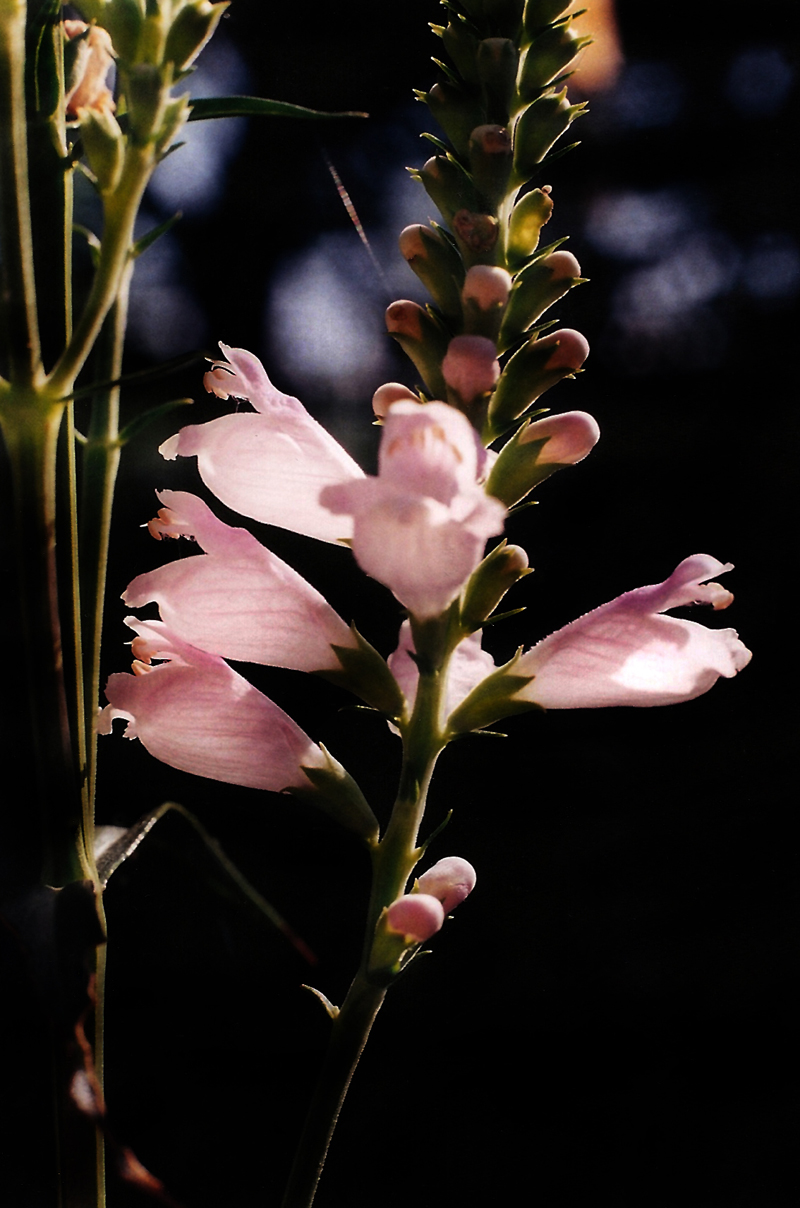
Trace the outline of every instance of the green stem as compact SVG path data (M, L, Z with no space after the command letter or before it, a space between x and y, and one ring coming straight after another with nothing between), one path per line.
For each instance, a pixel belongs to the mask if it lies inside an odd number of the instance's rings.
M93 844L97 741L94 724L100 692L100 655L112 505L121 449L119 439L119 387L111 387L100 392L94 399L86 445L83 449L79 541L81 553L81 576L80 589L84 661L85 715L88 755L89 814L84 821L85 831ZM114 381L120 377L133 261L129 261L123 273L117 298L107 316L96 346L95 370L99 381Z
M28 176L27 127L25 103L25 24L26 6L23 0L0 0L0 247L2 251L2 299L7 331L8 370L10 379L24 385L33 383L41 370L36 301Z
M153 144L140 145L129 141L126 151L120 180L113 192L104 198L104 229L99 259L90 294L72 338L53 370L49 380L50 389L56 395L66 395L71 391L77 376L84 364L108 312L120 293L122 280L128 265L135 221L142 195L156 164L156 153Z
M21 680L19 699L28 701L30 748L25 750L36 784L43 831L40 875L43 882L57 886L91 874L81 846L75 847L80 818L79 776L74 765L63 664L56 561L56 463L59 432L64 412L63 405L30 392L12 390L0 401L0 422L10 462L14 509L13 528L16 547L20 640L20 655L14 662Z
M401 896L421 853L416 843L433 771L445 741L440 724L441 700L449 652L448 648L438 668L420 675L414 710L404 734L404 755L398 794L386 832L373 854L373 876L361 965L333 1024L328 1050L295 1157L281 1208L311 1208L335 1127L350 1083L393 975L388 970L369 971L377 923L384 909Z

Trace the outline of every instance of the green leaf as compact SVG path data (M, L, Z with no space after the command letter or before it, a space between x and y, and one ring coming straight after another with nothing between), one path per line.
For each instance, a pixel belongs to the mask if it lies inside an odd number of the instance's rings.
M194 400L185 397L168 401L147 411L131 420L121 431L118 438L118 444L124 445L137 436L157 419L179 407L192 404Z
M316 958L304 942L231 861L219 844L192 813L178 803L166 802L141 818L131 828L98 827L96 863L103 888L121 864L130 857L159 821L169 814L183 818L195 832L215 861L223 876L209 878L215 891L223 896L243 899L270 921L310 964L316 964ZM235 896L230 893L232 887L239 891ZM112 841L104 845L104 838Z
M182 217L182 212L178 211L174 215L157 226L139 239L134 243L131 251L131 255L134 259L140 256L162 235L168 232Z
M369 117L367 113L355 111L329 112L319 111L286 102L270 100L265 98L242 96L216 98L198 98L192 100L189 121L241 116L270 116L309 119L364 118Z

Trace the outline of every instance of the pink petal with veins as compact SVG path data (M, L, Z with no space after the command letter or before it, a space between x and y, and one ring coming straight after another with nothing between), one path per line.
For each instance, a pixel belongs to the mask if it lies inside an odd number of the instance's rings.
M171 461L178 456L197 456L199 474L208 488L227 506L250 518L333 543L344 541L352 535L352 520L335 516L319 504L319 493L324 487L364 479L363 471L335 439L310 416L298 399L283 394L273 386L258 359L248 352L220 344L229 361L216 363L206 376L207 388L223 399L232 396L251 400L257 413L235 413L203 424L186 427L159 447L163 457Z
M158 604L162 619L176 636L200 649L221 657L304 671L340 670L340 664L330 645L355 646L353 634L321 594L245 529L229 527L217 518L202 500L186 492L157 492L163 507L149 528L157 534L194 537L204 554L183 558L136 577L121 597L130 607L138 608L153 600Z

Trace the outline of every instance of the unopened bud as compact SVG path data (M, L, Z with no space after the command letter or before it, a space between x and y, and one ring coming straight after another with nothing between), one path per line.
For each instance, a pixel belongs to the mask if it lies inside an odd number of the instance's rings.
M164 62L174 62L177 71L183 71L189 67L213 34L222 15L231 0L224 0L220 3L210 3L210 0L193 0L180 9L169 30L164 55Z
M540 319L544 312L573 287L585 280L580 275L580 267L576 258L568 251L557 251L528 265L516 277L499 335L499 351L504 351L516 341L518 337Z
M445 913L449 913L467 897L476 884L476 873L474 867L467 861L459 857L447 857L440 860L418 879L417 886L420 893L430 895L439 900Z
M513 150L511 138L507 128L499 125L481 125L472 130L468 145L468 155L470 168L474 182L481 195L489 204L490 208L499 207L506 194L513 160Z
M426 103L432 115L441 127L458 155L464 155L467 150L470 133L483 118L484 112L479 100L463 90L459 85L449 81L434 84L429 93L417 93L418 99Z
M373 396L372 404L374 413L378 418L384 418L392 404L399 401L407 401L420 402L419 397L403 384L394 382L389 382L379 387Z
M442 374L442 361L447 351L448 339L445 329L433 314L413 301L399 300L388 307L385 317L387 331L398 342L414 364L433 398L444 398L446 390L445 380Z
M512 283L510 274L502 268L483 265L478 265L471 268L467 273L462 291L463 302L472 301L482 310L486 311L499 307L506 307Z
M492 215L464 209L460 209L452 218L452 227L465 259L469 263L479 263L492 256L498 238L499 226L497 218Z
M424 186L429 196L450 226L454 224L454 216L461 210L477 211L481 203L475 187L463 168L444 155L436 155L427 160L421 169L411 171L412 178L420 181Z
M520 446L537 441L545 441L538 458L538 464L563 466L577 464L587 456L599 439L600 429L595 419L587 413L577 411L554 415L550 415L526 426L520 436Z
M403 935L408 946L423 942L440 930L444 922L445 910L438 898L427 893L404 895L389 906L386 915L387 928L391 933Z
M538 341L540 349L549 348L553 349L545 364L547 370L564 369L571 373L580 369L589 354L589 343L581 333L571 329L561 329L554 332Z
M520 267L526 263L537 247L542 227L548 222L552 214L553 202L550 196L551 186L545 186L529 191L515 206L510 217L508 240L508 250L509 262L513 268Z
M520 69L518 83L519 93L523 101L531 99L544 87L554 81L584 47L592 41L591 37L580 37L570 26L570 22L566 21L544 30L536 36L524 56Z
M585 111L585 102L575 105L570 105L567 98L567 90L565 86L560 93L548 93L534 101L522 112L515 129L514 169L516 178L521 182L527 180L557 140L568 128L571 123Z
M489 441L503 434L515 419L522 415L535 400L564 377L571 375L581 367L589 352L588 342L579 332L569 329L560 329L538 339L532 338L510 358L503 371L490 404L487 427L484 433L484 441Z
M558 415L550 415L534 422L527 422L508 442L498 456L488 476L486 490L510 507L524 498L531 490L557 470L580 462L587 456L599 439L600 431L594 417L582 412L571 412Z
M465 335L456 337L450 341L446 355L442 363L442 371L447 387L449 401L469 415L477 401L493 390L499 378L500 370L496 347L493 341L481 336Z
M400 251L416 275L430 292L435 303L446 318L461 318L460 287L464 278L464 265L453 244L429 226L416 224L404 228L399 237Z
M496 342L499 333L511 289L512 282L510 274L503 269L486 265L474 265L467 273L462 291L463 314L465 333L479 335Z
M477 47L476 64L478 75L485 98L486 109L489 113L501 115L504 120L508 120L511 103L514 95L518 64L518 50L510 38L491 37L483 39Z
M465 629L473 632L482 626L498 605L510 588L521 578L530 573L527 554L523 548L515 545L508 545L505 539L489 552L470 577L465 590L461 610L461 620Z
M96 178L98 187L102 193L112 192L118 183L121 175L124 150L124 136L111 107L82 108L79 113L81 124L81 136L89 165Z

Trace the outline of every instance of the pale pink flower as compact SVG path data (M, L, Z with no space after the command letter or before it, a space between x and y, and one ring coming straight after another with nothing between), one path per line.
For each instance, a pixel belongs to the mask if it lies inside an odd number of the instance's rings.
M160 453L170 461L177 456L197 456L199 474L209 489L227 506L250 518L333 543L344 541L353 535L351 518L335 516L318 502L321 489L327 486L363 480L363 471L331 435L310 416L298 399L283 394L272 385L259 360L249 352L219 344L228 361L214 362L205 379L206 388L222 399L233 397L250 400L256 413L237 412L200 425L187 426L161 446Z
M446 670L446 682L442 703L442 715L446 718L457 706L495 667L493 659L489 653L481 649L481 632L476 632L460 643L451 656ZM389 656L388 665L407 700L409 713L413 708L419 679L419 670L413 658L414 646L410 623L405 620L400 630L397 649Z
M423 893L404 895L391 904L387 909L386 922L389 931L404 936L407 943L412 944L424 942L441 929L444 922L445 912L441 903L436 897Z
M324 488L319 498L333 513L351 515L354 520L352 549L362 569L391 589L397 599L421 620L439 615L451 603L481 559L486 540L502 531L505 507L482 490L477 481L485 456L472 426L462 413L443 403L420 404L400 401L392 406L387 414L380 448L378 477Z
M186 492L156 492L163 507L148 527L155 536L193 537L205 554L168 563L133 580L121 597L129 607L138 608L153 600L158 604L162 619L176 636L200 649L226 658L304 671L342 670L331 644L355 648L353 634L321 594L245 529L230 527L219 520L202 500Z
M665 582L632 590L585 615L538 643L515 664L511 674L536 677L517 693L517 699L530 701L549 709L615 706L656 706L688 701L707 692L721 675L729 679L746 666L752 656L733 629L711 629L689 620L662 615L666 610L694 603L712 604L715 609L727 608L734 596L717 583L706 581L733 568L701 553L685 559Z
M441 902L444 912L448 913L461 903L472 891L476 883L476 873L474 867L467 861L459 857L445 857L420 876L417 882L419 893L431 895Z
M301 767L325 767L327 762L321 749L280 708L243 679L219 657L199 650L178 638L161 621L142 622L130 617L126 622L138 635L133 643L134 673L111 674L105 691L109 704L99 713L98 733L110 734L115 717L127 721L126 737L139 739L151 755L174 768L222 782L278 792L293 788L309 790L310 784ZM151 659L167 660L152 665Z
M73 66L72 79L65 97L66 112L69 118L79 117L81 110L87 108L112 112L115 108L111 91L107 85L108 74L114 64L114 52L110 36L106 30L96 25L88 25L81 20L68 19L63 22L64 33L69 41L79 38L77 59Z

